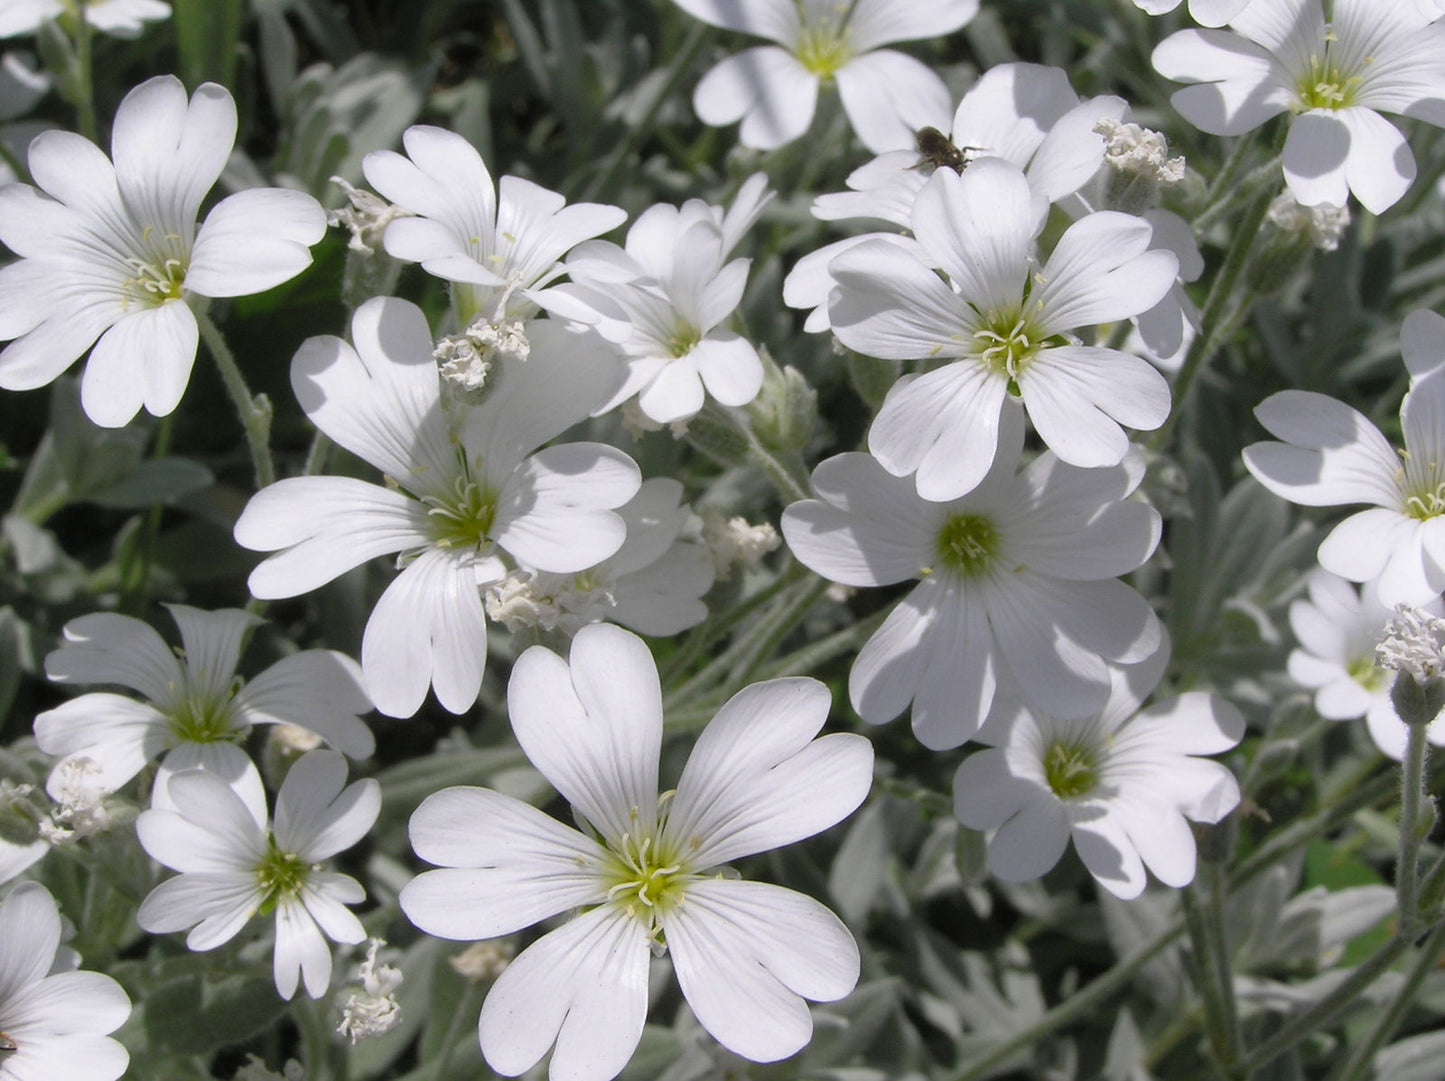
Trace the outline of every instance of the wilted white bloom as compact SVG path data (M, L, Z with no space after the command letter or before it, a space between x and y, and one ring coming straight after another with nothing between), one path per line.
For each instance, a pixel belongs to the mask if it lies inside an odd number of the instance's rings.
M305 650L284 658L246 682L235 675L244 639L262 620L238 608L208 612L182 605L166 605L180 629L183 648L178 658L157 632L140 620L112 613L96 613L70 621L63 629L64 644L46 657L46 672L55 682L114 684L139 692L143 701L107 692L88 693L35 717L36 742L43 752L62 757L46 785L53 798L61 801L64 787L76 779L70 760L85 759L85 782L104 792L114 792L134 776L151 759L165 755L155 785L156 797L163 797L165 776L174 771L200 767L234 782L251 766L238 744L256 724L290 723L308 729L353 758L366 758L374 749L374 735L358 715L371 710L355 661L335 651Z
M763 37L777 43L748 49L722 61L706 74L694 94L694 106L702 122L720 126L742 121L739 138L744 145L761 149L777 148L803 135L810 125L821 85L835 84L854 131L868 148L877 154L910 145L916 128L945 125L950 97L941 79L919 61L894 50L878 48L889 43L943 36L966 24L978 12L978 0L858 0L841 4L833 0L675 0L688 13L715 26Z
M1077 717L1099 711L1109 691L1108 662L1134 663L1158 648L1161 628L1144 597L1116 578L1140 567L1155 549L1162 528L1157 511L1130 497L1144 475L1137 452L1114 467L1083 469L1069 466L1047 452L1018 472L1025 428L1018 408L1010 404L1004 409L999 448L988 474L970 493L954 501L936 502L919 497L911 477L894 477L869 455L849 452L826 460L813 472L813 484L821 499L795 502L783 512L782 529L793 555L828 580L854 586L884 586L917 581L858 654L849 677L849 697L862 719L884 724L912 705L912 726L920 741L934 750L956 747L971 737L987 715L997 691L1021 698L1041 713Z
M1161 184L1173 184L1183 179L1186 160L1182 157L1168 157L1168 145L1163 135L1134 123L1124 123L1112 117L1104 117L1096 123L1093 130L1105 138L1105 163L1116 170L1143 175Z
M509 714L516 737L531 761L572 805L581 832L514 798L481 788L447 788L425 800L410 820L410 837L419 857L438 866L405 886L400 905L417 927L439 937L463 940L503 936L565 912L579 913L526 948L497 977L480 1012L479 1039L489 1065L507 1077L525 1073L554 1046L549 1075L557 1081L606 1081L622 1070L638 1044L648 1011L648 963L656 950L669 952L683 995L703 1026L723 1045L756 1062L791 1056L808 1042L813 1026L805 1000L833 1001L853 990L860 968L856 944L840 920L811 897L773 885L739 880L717 871L729 862L811 836L853 812L870 789L873 757L868 741L849 732L816 737L831 701L825 685L806 678L779 679L746 687L726 703L699 738L674 792L657 795L663 720L659 679L646 645L625 630L599 623L577 632L568 660L535 645L518 658L509 685Z
M1340 239L1352 218L1347 207L1338 207L1323 203L1312 206L1302 205L1290 191L1283 191L1272 201L1267 213L1268 220L1279 229L1294 234L1308 236L1313 247L1323 251L1333 251L1338 248Z
M198 227L199 207L228 160L236 135L236 106L225 87L204 82L188 101L184 87L175 76L158 76L133 89L118 106L112 136L112 160L85 138L67 131L44 131L31 142L28 167L40 190L21 183L0 188L0 239L22 258L0 270L0 338L16 338L0 354L0 387L29 390L49 383L90 350L80 390L85 413L98 424L114 428L128 423L142 407L157 417L172 413L184 393L196 355L199 328L190 304L260 292L289 280L311 264L310 248L325 235L326 213L311 196L295 190L251 189L224 198Z
M1269 491L1306 507L1365 503L1373 505L1339 522L1321 545L1317 557L1324 568L1354 582L1376 581L1381 604L1425 605L1445 591L1445 535L1436 522L1445 512L1445 427L1437 419L1445 408L1445 371L1436 370L1414 379L1400 413L1405 449L1399 456L1371 421L1354 409L1322 394L1290 390L1271 395L1254 410L1263 427L1284 441L1256 443L1244 450L1245 466Z
M81 0L77 5L76 0L6 0L0 7L0 37L34 34L45 21L66 16L74 18L79 10L94 29L118 38L136 38L148 23L162 20L170 16L170 6L162 0Z
M1245 721L1234 707L1218 696L1195 691L1140 709L1163 674L1168 649L1129 670L1112 669L1109 698L1098 715L1063 719L1011 704L996 710L977 738L995 746L967 758L954 775L954 806L957 817L969 828L993 831L988 842L989 871L1008 882L1036 879L1055 865L1070 840L1095 879L1117 897L1134 898L1144 889L1146 867L1168 886L1181 887L1194 878L1196 849L1189 822L1217 823L1239 803L1239 784L1226 766L1194 756L1217 754L1235 746L1245 733Z
M51 814L54 824L69 835L84 838L110 829L114 823L112 812L105 801L110 792L104 783L104 771L98 763L88 757L77 756L64 759L55 769L50 787L59 807ZM57 838L47 837L54 844Z
M598 411L609 410L635 396L642 412L657 423L670 423L696 415L708 396L728 407L750 403L762 388L764 368L756 349L742 336L721 326L741 302L751 260L728 258L771 197L764 175L756 174L743 184L728 211L694 198L680 208L658 203L645 211L628 231L625 248L601 240L579 245L565 263L571 282L548 291L549 297L568 299L567 313L595 324L599 333L620 348L627 373L623 384Z
M1424 610L1401 604L1395 607L1393 615L1385 629L1387 633L1376 649L1377 662L1384 668L1408 674L1416 683L1424 685L1440 678L1445 667L1445 619Z
M1168 383L1146 360L1113 349L1081 344L1075 329L1111 322L1148 310L1164 297L1176 281L1179 260L1169 251L1150 250L1154 229L1144 218L1108 211L1088 215L1067 228L1041 268L1033 250L1042 222L1026 177L1011 162L990 158L974 162L961 176L947 169L935 171L912 208L914 251L899 243L865 242L836 257L828 267L837 284L830 297L829 318L835 334L852 349L876 358L930 361L930 370L891 389L868 432L869 450L894 477L914 474L919 495L936 502L957 499L979 483L994 461L1002 414L1020 400L1041 438L1062 461L1081 467L1115 466L1131 447L1122 426L1150 430L1162 424L1171 407Z
M625 541L626 524L614 511L636 495L641 479L635 463L622 452L593 442L539 448L588 415L617 384L618 372L610 350L595 335L570 333L559 320L535 320L528 328L532 359L503 371L480 405L464 408L443 396L426 317L413 303L380 296L358 307L352 321L352 344L330 336L308 339L293 359L292 384L303 409L320 431L385 474L386 487L349 477L308 476L285 479L255 494L235 524L235 537L244 548L275 552L251 573L249 587L257 597L274 598L303 594L375 557L397 553L401 572L385 590L366 624L361 659L367 687L380 712L411 717L433 685L441 705L458 714L477 698L486 661L486 618L481 591L519 567L573 575L615 554Z
M18 884L0 903L0 1032L6 1043L0 1050L0 1081L113 1081L126 1071L128 1051L109 1035L126 1021L132 1007L126 993L114 979L98 972L73 970L73 952L69 966L59 958L62 924L56 902L42 885L30 882Z
M465 400L478 400L490 377L494 363L504 363L509 359L526 362L530 355L530 344L523 321L516 319L504 319L496 323L482 317L461 334L441 338L433 353L441 376Z
M348 199L347 206L328 212L329 226L346 228L351 233L347 248L361 254L373 254L382 242L386 226L398 217L409 216L412 212L388 202L373 193L357 188L341 176L331 176L330 181L341 189Z
M351 992L343 1007L343 1017L336 1031L348 1038L353 1045L363 1039L380 1035L392 1030L401 1020L401 1009L394 993L403 981L403 974L398 968L378 961L378 952L385 942L377 937L368 940L366 957L354 974L362 985L361 993Z
M1387 111L1445 127L1445 21L1434 21L1412 0L1333 0L1331 21L1327 22L1321 0L1262 0L1247 6L1229 20L1230 30L1184 30L1166 39L1153 52L1154 67L1167 78L1195 84L1173 94L1173 106L1196 127L1215 135L1239 135L1286 111L1292 118L1283 151L1283 176L1300 203L1343 206L1352 192L1368 210L1378 214L1398 202L1415 178L1416 164L1404 136L1380 114Z
M419 124L402 133L406 156L389 150L373 151L362 160L366 180L387 199L415 215L397 218L386 227L384 247L395 258L420 263L426 272L454 283L452 298L462 324L469 326L479 319L495 322L526 318L547 305L543 288L564 272L559 260L577 244L620 225L627 215L618 207L587 203L566 206L564 197L517 176L503 176L498 187L476 149L457 133Z
M291 999L302 979L311 998L319 998L329 987L333 960L326 939L354 945L367 937L358 919L345 906L363 902L366 892L354 878L322 869L322 862L357 843L372 827L380 810L380 786L369 778L346 786L347 768L343 756L323 749L303 756L290 768L277 796L274 824L269 823L264 789L254 766L232 787L206 771L192 770L173 774L166 780L168 810L149 809L137 819L137 834L148 855L180 874L159 884L143 901L135 917L142 928L156 935L190 929L187 946L201 952L228 942L256 915L275 917L274 981L281 998Z
M778 548L782 542L775 528L769 523L765 522L754 525L741 516L725 517L721 512L710 510L704 513L703 539L712 556L718 577L726 577L735 565L754 571L760 566L762 558Z

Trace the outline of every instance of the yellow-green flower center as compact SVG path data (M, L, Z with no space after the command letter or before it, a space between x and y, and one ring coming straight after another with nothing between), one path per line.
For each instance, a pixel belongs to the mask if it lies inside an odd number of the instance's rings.
M1326 35L1326 43L1323 55L1311 55L1307 71L1297 81L1295 110L1301 112L1312 109L1338 110L1352 105L1363 79L1359 74L1347 74L1331 55L1331 46L1336 39L1330 30Z
M1445 514L1445 461L1418 461L1402 451L1403 469L1400 475L1404 514L1412 518L1423 521Z
M1062 799L1071 799L1086 795L1095 789L1098 783L1099 775L1096 757L1092 748L1082 743L1068 743L1057 740L1049 745L1043 757L1043 765L1046 782L1055 795Z
M256 878L264 896L258 910L263 915L271 913L281 899L298 896L312 868L296 854L283 851L277 848L274 838L268 838L267 851L255 869Z
M125 292L123 307L129 307L130 302L134 301L145 307L157 307L169 301L183 298L186 269L184 261L176 256L163 257L157 256L148 261L138 258L129 258L124 261L134 274L121 282Z
M445 497L421 496L420 501L428 507L428 513L432 519L435 544L440 547L486 549L492 542L490 532L495 522L497 507L497 495L484 483L473 479L471 472L462 460L462 469L453 483L451 492Z
M171 734L176 743L208 743L237 740L242 733L233 722L232 701L241 681L236 680L224 698L218 699L208 693L202 694L192 690L169 714Z
M937 558L941 564L961 577L975 577L985 572L993 563L998 553L999 537L992 520L985 516L976 514L959 514L948 517L938 535L936 545Z
M795 56L805 69L825 81L831 79L842 66L853 56L846 23L847 4L840 4L838 19L828 18L802 26L795 50Z
M602 869L603 880L608 884L606 898L609 903L621 904L629 913L648 927L650 935L661 945L665 945L663 923L666 914L682 902L688 885L700 877L691 870L687 854L663 843L663 826L660 820L655 829L650 831L639 828L608 845L608 861Z
M1375 692L1383 689L1389 674L1384 670L1375 665L1372 654L1354 659L1349 664L1347 670L1351 678L1368 691Z
M674 330L672 335L666 343L666 348L674 358L683 357L698 345L702 337L698 329L686 322L681 322Z

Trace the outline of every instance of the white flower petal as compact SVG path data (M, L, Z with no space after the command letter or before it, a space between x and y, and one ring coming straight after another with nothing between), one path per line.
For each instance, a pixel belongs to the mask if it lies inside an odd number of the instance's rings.
M316 750L303 755L288 770L277 797L274 830L275 843L280 850L296 854L307 864L320 862L356 844L372 827L380 810L381 794L378 782L368 777L345 787L348 765L341 754L328 750Z
M556 573L575 573L614 555L625 541L626 523L613 511L633 498L642 483L639 469L629 456L610 447L593 443L570 443L543 449L522 463L499 495L493 537L500 546L529 566Z
M1143 890L1147 882L1143 862L1130 834L1126 832L1118 814L1090 808L1087 818L1076 817L1072 827L1072 835L1076 851L1094 878L1114 895L1126 900L1136 898ZM1184 885L1193 878L1193 837L1189 835L1189 856L1190 874Z
M661 694L656 669L646 645L632 633L603 623L582 628L574 638L570 663L543 647L531 647L516 661L508 689L509 715L519 743L543 776L610 842L617 842L639 825L648 829L656 813L658 760L662 729Z
M1024 882L1040 877L1056 864L1067 846L1070 835L1070 825L1064 807L1051 795L1035 789L1033 797L1015 814L1006 820L989 840L987 862L989 869L996 877L1009 882Z
M1363 502L1396 508L1400 501L1395 475L1400 465L1393 449L1369 420L1351 407L1320 394L1302 391L1282 391L1266 399L1254 411L1261 424L1285 443L1258 443L1244 449L1245 466L1265 487L1281 497L1302 505L1323 506Z
M812 1034L811 1017L803 1000L834 1001L847 995L856 984L860 966L857 947L846 927L828 908L799 893L768 884L718 879L690 884L683 904L668 914L666 932L678 979L687 1002L708 1032L728 1049L754 1061L773 1062L793 1054L806 1045Z
M183 230L188 240L203 198L219 177L235 141L237 118L235 105L227 89L214 83L203 83L189 100L180 79L168 75L154 77L130 91L117 109L111 138L116 180L129 209L143 225L166 232Z
M914 146L916 129L928 126L947 130L952 99L943 81L927 66L905 53L885 49L855 56L836 70L835 79L844 109L855 132L866 147L878 154Z
M307 268L313 262L310 250L326 233L326 213L319 203L305 192L276 188L242 190L226 198L210 211L197 236L185 282L186 288L208 297L236 297L262 292L288 281Z
M47 890L37 883L20 883L0 903L0 1002L8 1002L20 995L24 988L41 980L51 968L60 941L61 925L57 904Z
M283 898L278 902L276 910L273 971L276 988L282 999L290 1000L297 990L298 978L303 980L308 996L319 999L329 987L332 967L331 951L319 928L305 906L296 898Z
M177 658L159 634L147 624L134 618L113 613L95 613L68 621L63 630L64 644L45 658L46 674L52 681L62 683L104 683L125 686L156 702L169 702L184 678Z
M647 1009L649 949L646 926L618 906L604 905L578 917L535 942L512 961L496 981L483 1004L479 1020L479 1039L487 1063L506 1077L520 1075L535 1065L556 1042L548 1073L550 1081L611 1081L628 1062L640 1041Z
M664 836L687 848L692 866L709 867L797 841L836 824L859 806L871 787L873 758L871 746L862 736L840 733L814 740L832 704L827 688L816 680L795 676L746 686L726 702L698 739L682 775L670 809Z
M691 350L691 358L709 395L724 406L739 407L754 401L761 389L763 381L763 366L755 348L745 339L731 331L713 330Z
M722 60L704 76L695 90L693 104L700 119L706 124L724 126L742 120L739 138L743 145L764 150L774 149L802 136L811 123L816 103L818 80L790 53L776 46L762 46L748 49Z
M236 694L232 703L236 721L246 724L291 724L311 731L352 759L363 759L373 754L376 742L369 726L356 715L372 710L372 705L363 688L361 670L355 661L341 653L325 650L307 650L285 657L246 683Z
M410 921L429 934L448 939L473 940L509 934L567 910L598 904L605 898L606 884L595 868L606 857L595 841L519 800L486 789L453 787L428 796L410 819L409 834L417 856L444 868L419 875L401 891L400 902Z
M35 716L36 745L45 753L66 759L84 757L91 760L99 772L89 777L88 781L106 792L116 791L139 772L148 761L161 753L167 746L171 723L152 706L116 695L92 692ZM63 774L58 765L52 772L47 787L54 798L58 796Z
M102 334L92 350L83 375L81 389L83 407L90 418L103 427L121 427L128 423L142 406L154 416L168 416L179 403L187 385L196 354L199 332L194 316L183 301L169 301L157 307L136 311L122 318Z
M381 713L395 717L414 716L425 698L428 686L434 686L438 702L452 713L461 714L472 706L480 689L487 653L486 619L470 554L437 547L424 551L386 588L373 610L363 636L361 663L367 692Z

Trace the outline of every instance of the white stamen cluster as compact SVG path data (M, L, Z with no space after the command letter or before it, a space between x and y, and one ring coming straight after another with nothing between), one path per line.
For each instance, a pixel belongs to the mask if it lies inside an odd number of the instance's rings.
M763 557L780 546L781 540L774 527L768 523L753 525L740 516L725 519L718 512L704 512L703 539L713 557L719 579L725 577L735 564L749 570L758 568Z
M1386 627L1386 637L1376 648L1376 658L1380 667L1408 673L1417 684L1423 686L1440 677L1445 666L1445 619L1432 616L1418 609L1402 604L1395 607L1395 615Z
M494 323L483 318L472 323L463 334L442 338L433 353L443 379L455 390L466 396L478 396L485 388L494 362L501 357L524 361L530 357L530 344L526 335L524 323L518 319L502 319Z
M549 632L560 630L572 635L582 627L602 620L616 601L607 583L589 581L585 575L565 576L517 571L489 587L483 600L489 618L504 625L511 633L534 628Z
M378 962L377 953L385 944L384 940L372 937L368 941L366 957L356 970L355 977L361 981L362 989L360 993L352 991L343 1007L343 1017L336 1031L348 1038L353 1045L366 1038L381 1035L393 1029L401 1020L401 1008L394 994L405 978L397 967Z
M1315 248L1322 251L1333 251L1338 249L1340 238L1352 219L1348 208L1322 204L1307 207L1299 203L1289 191L1283 191L1271 204L1268 211L1268 220L1279 229L1299 235L1307 235Z
M92 758L80 756L63 760L56 768L56 779L52 787L58 807L52 814L51 820L40 822L40 835L53 845L107 831L115 824L114 816L106 801L107 790L102 780L103 770Z
M1161 184L1173 184L1183 179L1186 162L1184 156L1168 157L1168 145L1162 134L1134 123L1127 123L1106 116L1095 124L1093 130L1105 138L1105 163L1117 171L1145 176Z
M351 235L348 245L349 249L360 254L374 255L380 247L385 228L396 218L414 216L412 212L388 202L376 194L356 188L342 177L333 176L329 179L347 196L348 206L327 212L328 226L347 228Z

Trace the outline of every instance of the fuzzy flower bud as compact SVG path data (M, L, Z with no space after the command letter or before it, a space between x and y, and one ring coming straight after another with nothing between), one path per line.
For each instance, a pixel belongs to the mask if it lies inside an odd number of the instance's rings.
M514 952L506 943L496 940L478 941L449 959L452 968L460 975L472 982L484 982L496 980L509 964Z
M306 1072L300 1062L294 1059L287 1061L279 1074L269 1069L263 1060L253 1054L248 1054L248 1061L238 1069L234 1077L234 1081L302 1081Z

